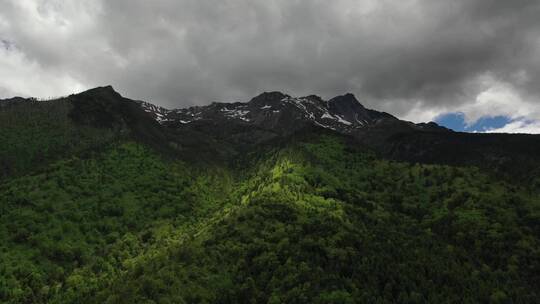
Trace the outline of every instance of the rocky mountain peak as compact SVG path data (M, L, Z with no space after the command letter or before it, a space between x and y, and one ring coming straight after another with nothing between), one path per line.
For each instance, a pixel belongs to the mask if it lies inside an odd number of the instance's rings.
M274 92L265 92L253 98L249 101L250 104L263 106L268 105L276 104L280 102L284 99L291 96L277 91L272 91Z
M328 101L328 106L331 110L335 110L339 112L350 111L355 111L365 110L364 106L360 103L354 95L348 92L347 94L334 97Z
M353 121L358 122L364 124L368 123L374 119L370 115L366 108L359 102L353 94L347 92L347 94L339 96L333 98L328 101L328 107L331 112L336 114L348 121Z
M70 115L74 120L89 124L106 126L110 127L126 125L136 120L148 120L153 122L156 126L160 125L175 130L196 130L207 128L212 128L219 132L228 132L225 130L255 130L279 134L291 134L300 129L311 126L320 127L346 134L357 134L370 132L375 129L388 128L394 130L434 130L434 126L427 124L418 124L402 121L389 114L365 108L353 94L349 93L335 97L327 101L316 95L309 95L302 97L293 97L287 94L275 91L263 93L253 98L248 102L223 103L217 102L204 106L197 106L175 109L168 109L142 101L134 101L123 97L110 86L102 86L69 97L76 106ZM137 115L138 119L130 119Z
M79 94L82 94L80 95L93 96L103 98L111 99L122 98L122 96L110 85L106 85L108 86L95 87L97 88L90 89Z

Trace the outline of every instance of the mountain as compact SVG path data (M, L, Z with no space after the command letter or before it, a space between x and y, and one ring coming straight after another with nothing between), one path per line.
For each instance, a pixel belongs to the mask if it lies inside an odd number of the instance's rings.
M0 99L0 303L535 303L540 295L540 135L478 134L455 132L432 123L413 124L386 113L365 108L351 93L326 100L314 95L296 98L279 92L266 92L244 103L218 103L181 109L167 109L142 101L127 99L108 86L44 102L25 98Z
M416 124L398 119L388 113L367 109L350 93L326 101L315 95L297 98L278 92L268 92L260 95L245 103L214 103L210 105L170 110L144 102L138 102L142 108L168 130L189 130L193 132L201 132L218 140L233 144L232 150L248 145L259 144L279 137L288 136L306 128L322 128L350 136L359 143L377 151L386 158L411 162L462 165L474 165L496 170L501 174L509 173L513 177L527 178L532 172L540 175L537 164L540 139L539 135L481 134L454 132L433 122ZM527 165L514 166L517 159Z
M419 130L442 131L450 132L451 131L434 123L426 124L415 124L401 121L387 113L367 109L350 93L326 101L319 97L314 95L296 98L279 92L266 92L245 103L238 102L234 103L213 103L207 106L197 106L188 108L169 110L144 102L139 102L143 109L150 114L162 125L172 127L179 127L183 125L198 124L197 121L209 121L221 123L228 121L243 125L276 131L282 134L290 134L309 125L313 125L347 134L357 134L360 129L371 128L386 124L396 124L404 129Z

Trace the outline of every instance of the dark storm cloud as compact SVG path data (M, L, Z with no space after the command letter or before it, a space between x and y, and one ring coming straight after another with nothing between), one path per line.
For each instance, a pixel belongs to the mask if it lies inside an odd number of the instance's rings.
M508 1L503 0L417 1L288 0L274 1L233 0L211 1L191 0L177 1L167 0L149 1L143 0L85 1L14 1L0 0L3 9L0 13L0 38L14 42L29 62L37 62L43 72L63 73L75 82L87 87L110 83L129 97L146 99L170 107L214 101L245 100L261 91L278 90L297 95L314 93L329 97L349 91L355 92L367 105L405 115L415 106L419 111L441 108L452 109L475 101L479 95L495 84L503 84L533 110L538 104L540 76L540 2L524 0ZM47 33L28 26L28 18L43 18L49 27Z

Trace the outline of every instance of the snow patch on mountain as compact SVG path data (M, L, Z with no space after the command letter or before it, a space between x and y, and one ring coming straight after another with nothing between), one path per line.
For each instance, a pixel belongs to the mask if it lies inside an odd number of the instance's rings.
M336 117L338 121L339 122L346 125L350 125L348 126L352 125L352 123L342 118L341 116L337 115L336 116Z
M161 124L170 124L175 125L188 124L198 120L215 120L224 119L257 125L262 124L273 127L277 123L286 125L289 120L309 122L321 127L345 133L349 133L356 129L366 127L382 119L393 119L391 115L365 109L352 94L348 94L334 98L328 101L314 95L303 97L294 97L278 92L266 92L245 103L236 102L232 103L215 103L205 106L196 106L188 108L170 110L141 101L143 109L148 112Z
M335 120L336 118L328 113L329 112L325 112L321 117L323 119L331 119Z
M222 111L226 117L239 119L245 121L249 122L251 120L250 119L246 117L250 112L249 110L227 109L226 107L221 109L221 113Z

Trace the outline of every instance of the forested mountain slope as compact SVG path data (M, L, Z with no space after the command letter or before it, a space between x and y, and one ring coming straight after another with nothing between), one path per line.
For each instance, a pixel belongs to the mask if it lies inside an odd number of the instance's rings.
M311 95L299 101L274 93L255 97L238 116L224 103L188 111L201 117L185 124L187 112L166 110L124 98L107 86L46 103L33 100L0 101L0 137L3 144L0 149L0 302L11 303L470 303L535 303L540 296L540 181L538 174L537 136L494 135L485 137L452 132L433 125L415 125L351 103L349 94L327 103ZM453 147L472 156L467 159L440 153ZM283 112L265 115L268 105ZM354 126L339 122L361 117ZM345 114L358 110L358 116Z

